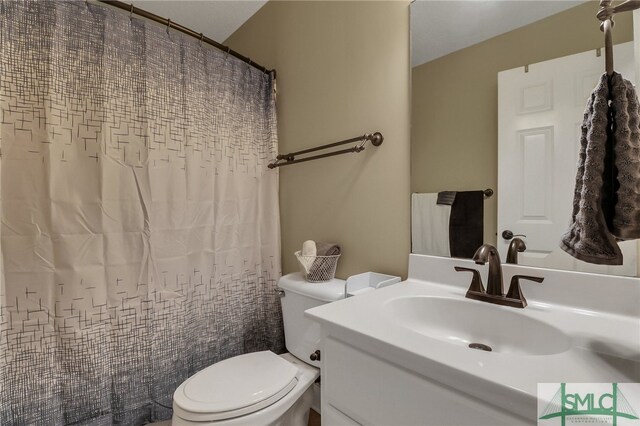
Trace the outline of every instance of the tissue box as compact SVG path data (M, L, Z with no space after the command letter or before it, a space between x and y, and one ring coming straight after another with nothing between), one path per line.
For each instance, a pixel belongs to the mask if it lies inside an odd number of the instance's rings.
M372 272L363 273L351 276L346 280L345 289L345 297L349 297L373 290L381 288L397 283L401 281L400 277Z

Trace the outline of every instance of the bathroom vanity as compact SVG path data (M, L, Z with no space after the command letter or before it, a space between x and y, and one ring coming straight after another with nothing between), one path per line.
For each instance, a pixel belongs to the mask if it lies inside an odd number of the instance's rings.
M503 265L505 287L514 274L544 277L543 283L523 282L522 290L529 304L523 309L497 305L465 298L472 274L454 272L454 266L477 269L486 283L486 266L476 265L471 261L410 254L409 277L406 281L371 293L325 305L306 311L307 316L321 324L323 336L322 349L322 421L328 425L385 424L420 425L496 425L535 424L538 417L537 383L611 383L640 382L640 283L637 278L617 277L508 265ZM468 346L480 347L491 351L474 349Z

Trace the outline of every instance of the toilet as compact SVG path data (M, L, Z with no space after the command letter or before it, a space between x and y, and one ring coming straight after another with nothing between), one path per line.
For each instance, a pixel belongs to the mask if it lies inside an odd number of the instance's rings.
M319 408L319 392L312 386L320 374L320 361L315 353L320 348L320 326L304 317L304 310L345 298L345 281L337 279L321 283L310 283L305 281L300 273L293 273L282 277L278 283L283 318L286 347L289 353L277 355L269 351L249 353L230 358L209 366L187 379L174 391L172 425L226 426L231 425L275 425L300 426L307 425L309 409L313 406Z

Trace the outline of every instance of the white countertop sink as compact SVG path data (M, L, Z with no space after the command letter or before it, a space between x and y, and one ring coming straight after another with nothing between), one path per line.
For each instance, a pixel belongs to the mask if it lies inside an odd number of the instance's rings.
M410 254L409 279L389 287L308 310L305 315L317 321L331 334L354 346L375 348L376 355L423 376L464 392L485 401L505 401L508 409L525 418L535 418L537 383L579 383L640 382L640 280L636 278L618 277L533 268L514 265L503 265L506 292L510 277L516 273L546 278L542 284L521 285L529 305L523 309L497 305L465 298L471 275L454 272L454 266L471 267L480 270L486 283L486 266L479 266L470 261ZM491 347L492 351L471 349L469 343L479 343Z
M480 349L507 354L522 355L547 355L565 352L571 348L571 338L559 329L544 322L523 314L520 309L508 308L470 300L431 296L396 297L383 303L382 313L399 326L407 328L419 334L456 345Z

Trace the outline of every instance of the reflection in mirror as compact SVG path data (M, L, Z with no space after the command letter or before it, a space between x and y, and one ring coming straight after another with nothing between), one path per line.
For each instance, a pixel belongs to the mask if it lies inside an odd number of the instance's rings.
M484 242L483 230L484 226L484 200L494 194L492 189L471 191L442 191L438 193L412 193L411 203L412 215L411 219L412 227L412 253L461 258L472 258L475 252Z
M637 242L623 242L624 266L610 267L579 262L557 248L561 235L567 230L570 218L581 122L587 99L598 78L604 71L604 55L599 56L604 40L596 15L598 3L555 1L542 2L500 1L416 1L411 5L413 58L412 87L412 150L411 179L412 193L429 194L432 198L442 191L464 192L485 188L496 188L496 195L483 201L483 242L496 245L504 262L512 237L519 233L527 250L516 254L518 263L544 267L624 275L637 275ZM633 40L632 13L617 14L614 34L616 69L627 79L634 80L633 43L622 44ZM466 24L457 21L443 29L433 48L424 40L428 19L446 15L469 20ZM440 230L448 228L442 218L433 225L423 216L421 225ZM493 23L506 21L513 25L503 29ZM420 235L412 224L412 244ZM522 22L525 16L540 20L534 22ZM485 26L503 32L489 34ZM424 254L447 255L446 250ZM506 11L508 16L503 18L495 15ZM483 22L483 14L492 20Z
M637 270L637 241L630 241L619 243L625 262L620 266L595 265L575 259L559 247L559 240L568 228L567 221L571 215L585 103L602 74L602 60L592 50L531 65L526 73L522 67L500 72L498 78L498 185L501 197L498 201L498 230L502 238L498 238L498 247L503 254L511 242L503 233L512 231L525 236L528 249L517 256L519 263L534 266L621 275L635 275ZM614 46L614 56L617 71L635 84L633 42L628 42Z

